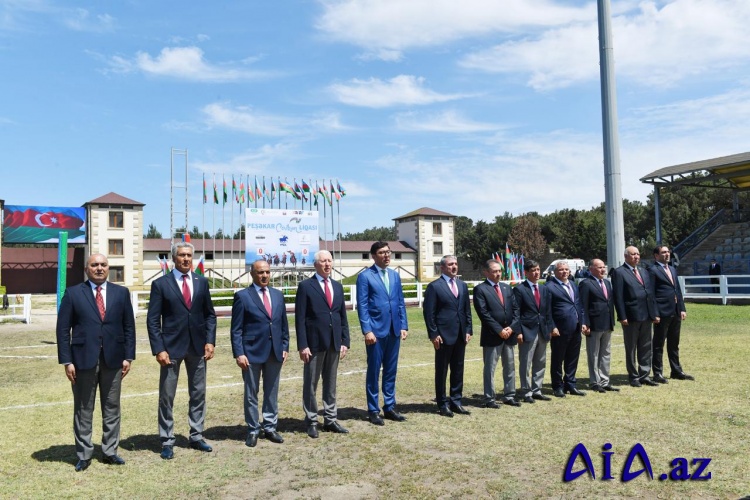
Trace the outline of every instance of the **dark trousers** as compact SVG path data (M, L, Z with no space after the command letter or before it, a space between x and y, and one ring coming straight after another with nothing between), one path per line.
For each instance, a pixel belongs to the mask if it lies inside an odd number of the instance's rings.
M456 406L461 405L463 383L464 363L466 344L461 334L456 343L452 345L441 344L439 349L435 350L435 378L436 400L438 407L444 407L450 404ZM446 397L446 379L450 368L450 398Z
M579 360L581 345L581 335L578 331L574 333L562 334L557 337L552 337L550 342L551 350L551 380L553 390L558 388L567 389L576 387L576 373Z
M625 349L626 370L630 381L641 381L646 379L650 375L652 359L652 340L651 327L652 323L649 319L645 321L629 321L627 326L623 326L623 338Z
M683 371L679 361L679 345L681 326L681 320L678 312L676 316L661 317L659 323L654 325L652 346L653 354L652 367L654 375L662 375L663 369L663 354L665 339L667 346L667 354L671 370L671 375L681 374Z

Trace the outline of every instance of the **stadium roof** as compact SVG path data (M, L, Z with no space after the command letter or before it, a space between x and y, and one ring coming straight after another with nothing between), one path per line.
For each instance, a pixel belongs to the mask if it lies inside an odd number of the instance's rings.
M657 170L641 178L640 182L657 185L686 185L690 186L723 188L740 190L750 188L750 152L676 165Z

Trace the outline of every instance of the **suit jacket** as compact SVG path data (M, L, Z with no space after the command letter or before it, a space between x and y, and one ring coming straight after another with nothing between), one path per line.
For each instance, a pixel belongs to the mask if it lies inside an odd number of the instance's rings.
M235 358L244 354L250 363L257 364L266 363L272 353L279 362L283 362L283 352L289 352L289 333L285 302L282 292L271 287L267 287L272 307L272 314L269 318L263 303L254 286L254 284L234 294L230 332L233 354Z
M147 326L152 353L154 356L165 350L171 358L182 359L189 353L194 356L204 356L205 344L215 344L216 334L216 316L211 298L207 279L194 273L190 273L192 277L193 293L190 310L185 303L173 272L159 278L152 283L147 316Z
M391 269L387 268L390 287L390 294L386 290L385 285L379 273L378 267L374 265L359 274L356 282L357 308L362 333L373 332L376 337L383 338L390 334L399 336L401 330L408 330L408 325L401 281L399 275Z
M125 287L110 283L106 283L105 318L101 318L89 280L83 283L67 288L61 302L58 314L56 330L59 364L73 364L77 370L93 369L98 363L101 350L107 367L113 368L121 367L124 360L134 360L136 355L135 350L135 320L129 290Z
M504 342L511 346L517 344L516 335L521 332L519 320L520 311L513 292L510 286L504 283L498 283L504 301L502 305L492 285L486 280L473 288L473 300L474 308L481 323L480 347L492 347L499 346ZM505 327L509 327L514 331L505 341L498 335Z
M593 331L610 331L614 330L614 302L612 286L610 282L606 279L602 280L607 290L607 297L605 298L604 294L599 284L598 279L591 277L582 281L579 285L582 306L584 313L584 324L588 326Z
M540 307L537 306L532 289L528 281L524 280L522 283L514 287L513 292L520 311L519 320L524 342L532 342L540 334L545 340L549 341L551 337L551 333L555 326L552 320L551 313L549 293L545 286L538 286L540 297Z
M316 276L301 282L298 287L295 302L295 318L297 345L298 350L309 348L313 353L326 351L331 348L339 352L342 345L350 348L350 339L348 322L345 304L343 287L339 282L328 279L333 295L332 306L329 307L323 290Z
M718 262L712 267L709 263L709 267L708 274L711 275L722 275L721 266Z
M650 274L651 292L654 298L657 316L662 317L671 317L686 311L682 293L677 277L676 269L671 265L666 268L672 277L672 282L668 277L663 266L655 262L648 270Z
M642 285L628 265L624 264L615 270L612 276L612 281L615 307L618 321L626 320L629 322L654 320L657 315L650 285L649 272L639 267L639 273L643 281Z
M561 336L579 333L585 318L578 288L574 282L569 279L568 284L572 287L573 293L573 300L565 288L558 280L553 278L546 282L545 287L549 292L551 312L552 319Z
M455 282L458 292L458 297L454 296L447 282L441 277L427 285L424 297L423 310L423 316L427 329L428 337L433 341L439 334L446 345L454 345L457 341L465 342L465 334L472 335L472 319L468 288L465 282L456 278Z

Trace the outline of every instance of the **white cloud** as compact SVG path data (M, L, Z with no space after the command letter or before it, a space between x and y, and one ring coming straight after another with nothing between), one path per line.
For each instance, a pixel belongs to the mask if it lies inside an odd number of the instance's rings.
M143 52L138 52L135 57L131 59L118 56L113 56L110 61L110 65L115 72L129 72L140 71L147 74L191 81L221 83L264 79L272 76L271 72L251 71L235 64L213 64L205 60L204 53L200 48L193 46L187 47L166 47L162 49L159 55L155 57Z
M202 110L206 117L209 127L236 130L250 134L277 136L288 135L296 121L291 119L279 116L264 114L245 106L231 107L221 103L213 103L205 106Z
M331 39L348 43L364 48L369 56L389 60L399 60L403 51L410 48L436 46L467 37L477 37L493 33L514 33L542 26L553 26L589 18L592 9L590 4L584 7L569 7L550 0L506 0L501 3L496 0L408 0L320 0L324 11L315 24L317 28Z
M265 144L257 149L250 149L231 157L227 160L191 160L191 165L200 172L205 173L228 174L245 174L254 175L267 173L270 166L277 162L287 160L293 157L296 146L285 143ZM217 184L221 183L220 178L217 178ZM212 185L208 178L207 184Z
M342 123L340 113L329 112L327 113L322 113L312 118L310 122L311 127L315 130L340 131L346 131L353 130L353 128Z
M459 94L441 94L424 87L424 78L407 75L400 75L386 81L374 77L367 80L354 79L347 83L331 84L328 90L333 93L337 100L347 105L375 108L380 108L404 105L408 106L415 105L424 105L460 99L468 96Z
M500 126L489 123L484 123L473 121L462 116L459 112L453 110L449 110L440 113L426 114L421 114L412 112L406 113L401 113L395 116L396 125L398 129L408 131L431 132L458 133L474 133L499 130Z
M747 67L750 61L746 48L750 43L750 31L745 28L750 22L750 2L743 0L678 0L662 5L652 1L639 3L637 10L624 10L612 17L613 50L617 77L630 79L642 85L667 87L697 75L711 75L715 72ZM549 30L538 36L511 40L466 56L459 63L465 67L488 72L526 75L528 85L538 90L547 90L595 80L599 77L598 29L595 17L588 22L579 22Z
M63 23L69 28L75 31L92 32L110 32L114 30L115 19L108 14L100 14L92 16L90 12L86 9L81 8L77 8L69 11L63 18Z

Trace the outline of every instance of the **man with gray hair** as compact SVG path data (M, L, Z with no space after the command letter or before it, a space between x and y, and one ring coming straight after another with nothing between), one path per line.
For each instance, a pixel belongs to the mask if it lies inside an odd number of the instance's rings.
M204 452L211 452L213 448L204 441L203 435L206 407L206 362L213 358L216 334L216 317L211 298L207 279L192 272L193 244L180 242L172 246L173 272L159 278L152 283L147 316L147 328L152 352L160 366L158 422L159 434L162 446L161 458L166 460L173 459L174 431L173 406L179 375L180 365L185 362L188 379L189 407L188 420L190 427L189 443L191 448Z
M322 430L335 433L349 433L337 420L336 388L338 361L345 357L350 346L350 339L343 287L340 283L331 279L333 261L329 251L321 250L314 254L314 265L316 272L314 276L301 282L298 287L295 300L295 317L297 345L300 358L304 363L303 376L303 407L308 436L312 438L318 438L318 408L316 398L317 383L322 377L323 385L322 393L324 413L324 423Z

